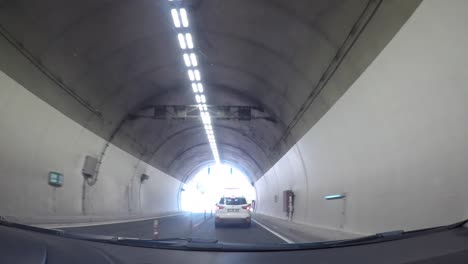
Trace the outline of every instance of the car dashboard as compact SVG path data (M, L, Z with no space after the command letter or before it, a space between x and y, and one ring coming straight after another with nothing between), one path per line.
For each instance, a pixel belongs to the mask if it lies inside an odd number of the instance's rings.
M331 244L326 248L304 248L292 246L288 249L282 250L280 245L262 247L257 245L252 247L248 245L233 245L212 247L209 243L195 243L183 250L175 249L117 244L112 239L107 243L61 236L59 232L44 232L37 228L22 229L14 225L0 225L0 263L45 263L49 264L62 263L146 263L267 263L271 264L280 263L396 263L467 263L468 257L468 229L465 225L454 228L423 232L417 235L375 243L361 243L357 245L340 246L340 244Z

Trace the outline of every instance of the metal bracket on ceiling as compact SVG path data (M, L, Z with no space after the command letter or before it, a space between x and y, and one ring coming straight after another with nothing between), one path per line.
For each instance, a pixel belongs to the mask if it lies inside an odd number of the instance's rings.
M144 107L130 115L130 119L133 120L141 118L147 118L159 120L179 120L183 121L185 120L200 119L199 105L152 105ZM208 111L213 119L220 120L227 120L248 121L261 119L276 123L276 120L267 113L266 113L262 107L252 106L231 106L207 105Z

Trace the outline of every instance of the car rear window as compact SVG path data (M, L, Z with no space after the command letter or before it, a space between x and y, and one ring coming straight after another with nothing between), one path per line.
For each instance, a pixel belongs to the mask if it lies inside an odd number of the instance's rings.
M240 205L247 204L246 199L242 197L238 197L234 198L221 198L219 204L234 205Z

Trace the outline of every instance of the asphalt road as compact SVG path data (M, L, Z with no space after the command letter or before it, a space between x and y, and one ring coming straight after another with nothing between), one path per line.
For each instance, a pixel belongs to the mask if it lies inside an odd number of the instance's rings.
M201 239L215 239L221 242L238 243L260 243L264 244L277 243L286 243L282 240L253 221L250 227L238 226L225 226L214 228L214 218L207 216L206 221L203 214L186 214L184 215L168 217L159 219L159 239L166 238L189 237ZM153 239L154 223L153 219L138 221L112 224L66 228L61 228L63 230L80 233L104 235Z
M254 222L252 222L250 227L247 227L239 225L235 225L223 226L216 228L214 226L214 218L210 218L210 219L202 224L193 231L191 235L192 238L209 239L216 239L221 242L238 243L265 244L285 243L286 242Z
M137 238L154 239L154 220L141 220L143 221L138 221L101 225L66 228L61 228L62 230L79 233L126 237ZM159 223L159 232L158 239L169 238L188 237L192 231L191 225L197 225L204 221L204 214L189 214L167 217L158 219Z

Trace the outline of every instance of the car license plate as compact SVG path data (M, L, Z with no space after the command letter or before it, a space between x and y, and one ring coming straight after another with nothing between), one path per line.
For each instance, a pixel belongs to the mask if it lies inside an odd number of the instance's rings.
M227 209L228 212L239 212L239 209Z

